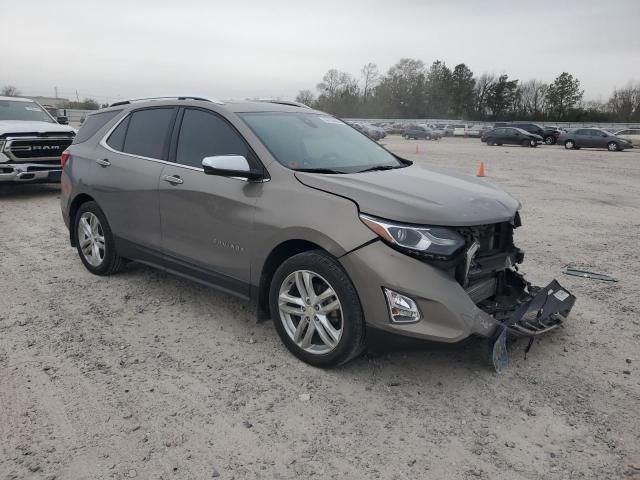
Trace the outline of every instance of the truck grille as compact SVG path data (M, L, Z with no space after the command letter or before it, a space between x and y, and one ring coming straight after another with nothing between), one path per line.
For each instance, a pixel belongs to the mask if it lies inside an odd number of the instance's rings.
M36 138L38 139L31 138L27 139L15 139L8 141L5 147L5 152L13 161L31 161L35 159L59 159L61 154L72 142L72 138Z

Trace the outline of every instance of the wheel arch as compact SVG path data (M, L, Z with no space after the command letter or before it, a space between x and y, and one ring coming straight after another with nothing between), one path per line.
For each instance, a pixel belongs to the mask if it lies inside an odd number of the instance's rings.
M85 193L81 193L76 196L72 201L69 208L69 237L71 246L76 247L75 234L75 218L78 210L83 204L91 201L95 201L95 199L89 195Z
M307 251L316 250L322 251L331 255L332 254L320 245L311 241L303 239L291 239L282 242L275 246L267 256L262 266L259 282L255 296L258 314L258 320L265 320L270 318L269 299L269 290L272 279L277 269L284 261L293 256Z

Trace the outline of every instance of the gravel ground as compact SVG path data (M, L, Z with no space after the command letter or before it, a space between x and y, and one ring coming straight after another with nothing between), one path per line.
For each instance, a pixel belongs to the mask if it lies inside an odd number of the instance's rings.
M362 357L339 369L322 371L299 362L281 346L271 322L257 324L248 305L223 294L136 264L117 276L102 279L86 272L69 242L59 213L58 186L0 186L0 479L109 479L113 478L176 479L380 478L591 479L640 478L640 322L639 253L640 231L640 152L566 151L560 147L487 147L474 140L445 139L438 142L419 142L390 138L382 142L411 159L474 174L479 160L484 160L489 179L498 182L522 201L523 224L515 238L526 253L524 268L532 282L544 283L556 277L579 298L566 328L535 343L525 361L522 344L515 345L509 368L499 376L488 368L479 341L456 347L427 346L420 351ZM614 275L618 284L565 276L560 271L568 264Z

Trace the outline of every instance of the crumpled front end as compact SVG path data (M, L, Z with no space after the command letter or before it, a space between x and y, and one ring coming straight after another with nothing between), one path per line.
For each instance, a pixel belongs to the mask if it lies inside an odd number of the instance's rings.
M519 215L515 216L514 221L462 229L469 245L466 250L464 260L458 263L455 274L467 293L481 310L490 315L507 328L509 332L521 336L536 336L559 327L569 314L575 302L575 297L554 280L545 287L537 287L527 282L518 270L518 264L523 263L524 253L513 244L513 230L520 225Z

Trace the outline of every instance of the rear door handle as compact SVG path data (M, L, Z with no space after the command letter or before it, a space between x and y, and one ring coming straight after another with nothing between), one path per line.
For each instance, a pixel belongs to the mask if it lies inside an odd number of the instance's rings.
M107 159L96 159L95 162L103 167L107 167L111 165L110 161Z
M176 175L174 176L167 175L162 178L167 182L173 184L183 184L184 182L180 177Z

